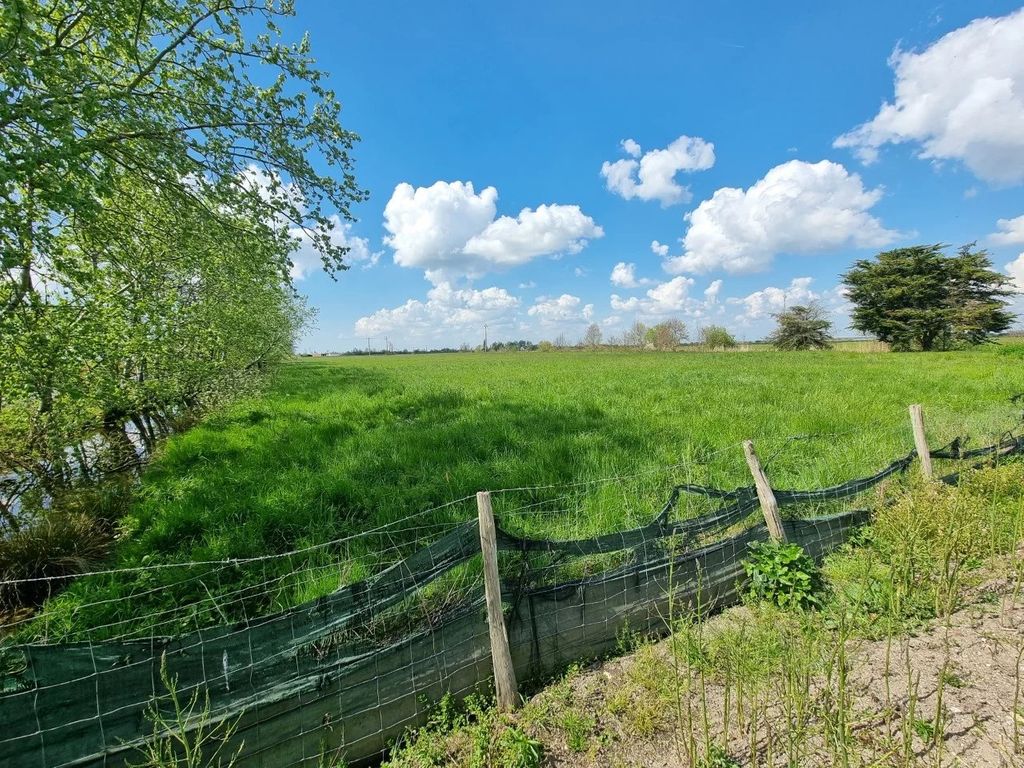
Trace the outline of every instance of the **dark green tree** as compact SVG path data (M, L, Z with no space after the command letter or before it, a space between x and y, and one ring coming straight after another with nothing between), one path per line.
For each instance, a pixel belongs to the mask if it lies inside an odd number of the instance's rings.
M785 351L816 349L826 349L831 346L830 323L820 305L813 302L807 305L797 305L781 313L775 315L778 325L774 332L769 336L769 341L777 348Z
M1005 297L1013 294L1009 278L994 270L985 250L976 250L973 243L961 247L955 255L947 255L943 244L911 246L881 253L874 259L860 260L842 277L853 305L852 326L858 330L871 333L897 350L919 349L927 351L984 342L990 335L1008 329L1015 318L1006 308Z

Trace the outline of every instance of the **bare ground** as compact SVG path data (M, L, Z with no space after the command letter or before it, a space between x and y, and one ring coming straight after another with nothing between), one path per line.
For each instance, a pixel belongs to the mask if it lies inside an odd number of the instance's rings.
M830 766L834 765L1024 767L1024 693L1021 680L1024 645L1024 605L1017 584L995 579L973 593L973 604L914 636L880 641L852 640L846 643L848 678L843 690L849 693L848 719L836 725L837 684L817 676L812 684L805 739L797 760L785 749L785 714L777 689L766 693L756 730L731 700L728 747L710 762L702 734L722 744L726 689L721 680L708 679L702 686L693 677L687 691L667 680L679 669L670 659L669 640L640 648L636 653L587 668L533 697L524 713L527 729L545 744L545 765L572 768L587 766L663 768L697 765L719 768L760 765ZM736 608L713 620L712 624L741 621L744 609ZM848 735L838 747L837 728Z

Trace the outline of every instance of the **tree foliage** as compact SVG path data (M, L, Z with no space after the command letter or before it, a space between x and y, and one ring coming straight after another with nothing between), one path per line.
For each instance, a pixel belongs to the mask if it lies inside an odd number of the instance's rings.
M685 324L676 318L672 318L647 329L645 336L646 345L661 351L673 350L684 344L688 337L688 333Z
M582 342L585 347L595 348L601 344L603 336L600 326L595 323L591 323L586 330Z
M309 315L289 284L293 257L300 246L317 253L330 273L344 268L345 247L338 228L365 194L355 183L349 151L357 137L339 124L340 104L322 84L305 39L293 44L282 42L275 21L292 13L291 2L271 0L9 0L0 9L0 346L0 473L15 470L67 481L68 447L139 416L161 420L182 409L217 401L251 382L260 371L290 352L296 333Z
M986 251L975 249L973 244L962 246L954 256L945 255L943 245L935 244L896 249L881 253L873 260L860 260L842 277L853 305L853 328L872 334L899 350L919 349L927 351L981 343L992 334L1006 330L1013 323L1013 315L1007 311L1004 298L1012 294L1009 278L993 270Z
M807 305L798 305L775 315L777 327L769 337L769 341L778 349L787 351L817 349L828 349L831 345L831 324L821 306L813 302Z
M724 349L736 347L737 343L734 337L724 326L714 325L709 325L701 328L699 335L701 344L710 349Z

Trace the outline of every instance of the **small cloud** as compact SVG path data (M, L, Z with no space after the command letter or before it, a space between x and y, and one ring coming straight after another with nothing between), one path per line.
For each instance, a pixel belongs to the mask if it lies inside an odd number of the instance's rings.
M753 320L757 320L782 311L787 307L799 304L805 304L819 298L818 294L812 291L810 287L813 279L809 277L794 278L787 288L767 287L741 298L728 298L727 303L741 306L744 311L736 318L740 322L746 324Z
M642 152L641 146L637 142L632 139L626 139L621 142L622 149L629 155L635 158L639 158Z
M1013 218L997 220L997 232L988 235L987 240L994 245L1013 245L1024 244L1024 215Z
M710 304L717 303L717 299L723 284L722 279L716 279L705 289L704 294L706 301Z
M593 316L593 304L583 305L579 297L568 294L563 294L558 297L539 297L527 311L527 315L538 318L543 324L549 325L588 320Z
M628 139L622 142L622 147L631 158L602 163L601 174L606 182L607 189L625 199L658 200L663 207L688 202L693 198L689 188L676 183L675 177L682 172L690 173L711 168L715 162L714 145L701 138L682 135L665 148L652 150L640 156L641 148L634 140Z
M634 263L619 262L614 267L610 276L610 281L612 285L624 288L634 288L655 282L648 279L638 279L636 276L636 267Z

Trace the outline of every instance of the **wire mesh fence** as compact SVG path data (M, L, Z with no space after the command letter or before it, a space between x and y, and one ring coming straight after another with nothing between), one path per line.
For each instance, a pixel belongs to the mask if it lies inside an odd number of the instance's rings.
M0 767L115 766L134 761L145 741L169 736L167 723L178 723L184 733L201 728L224 738L224 754L237 754L237 766L285 766L361 764L378 758L409 728L424 722L432 704L448 693L457 699L492 684L492 651L482 589L480 529L465 497L445 506L461 510L443 523L423 513L348 538L285 553L241 560L157 564L132 569L137 573L162 575L153 582L138 579L126 593L79 604L75 628L48 625L48 614L10 619L3 628L8 639L0 648ZM716 454L683 466L657 514L635 526L573 538L536 536L544 519L564 519L583 485L617 489L623 477L549 488L537 501L523 488L495 491L493 496L520 502L498 507L497 543L509 650L518 679L543 678L574 661L601 656L615 647L624 629L645 634L665 633L670 609L723 607L737 599L749 544L769 539L754 487L718 488L706 482ZM865 521L878 489L906 475L917 454L912 450L868 476L809 490L775 490L786 538L817 558L838 547ZM1024 452L1024 438L1006 434L992 445L968 449L960 440L930 452L933 458L956 466L941 479L955 484L961 468ZM377 571L354 581L339 573L338 558L319 558L327 550L341 557L355 538L380 548ZM333 585L327 593L301 604L268 611L278 593L306 583ZM146 613L147 599L159 593L168 579L188 586L182 603ZM397 540L413 530L432 542L411 552ZM167 690L170 680L179 699L200 703L183 714ZM91 575L101 580L129 569L113 569ZM221 577L240 587L215 589ZM784 442L767 462L784 455Z

